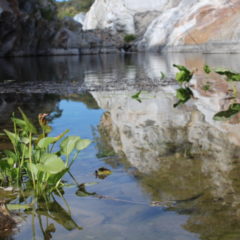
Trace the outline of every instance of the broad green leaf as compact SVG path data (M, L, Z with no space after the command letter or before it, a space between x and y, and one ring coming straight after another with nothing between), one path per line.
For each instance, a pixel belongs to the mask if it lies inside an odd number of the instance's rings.
M51 174L55 174L59 173L65 169L66 169L64 161L60 158L55 155L51 154L53 155L50 157L44 162L43 167L45 171Z
M48 148L48 146L56 141L57 140L53 137L47 137L43 138L38 142L37 147L42 148L40 149L44 149Z
M40 148L44 148L46 149L49 145L54 143L58 141L63 137L69 132L69 129L66 130L62 133L59 135L55 137L47 137L39 139L37 146Z
M80 139L80 137L78 136L69 136L67 137L62 141L60 145L62 154L67 155L65 156L69 156L75 148L76 144Z
M66 168L64 170L56 174L53 174L48 177L48 184L54 186L56 185L59 180L61 180L64 175L64 174L70 169Z
M11 118L14 123L19 127L21 128L25 128L27 125L25 121L24 120L17 118L13 117Z
M25 144L25 145L29 144L30 140L29 138L23 137L22 139L21 137L21 142Z
M80 139L76 142L76 146L75 147L77 151L80 151L88 147L91 143L91 141L87 139Z
M58 156L56 154L52 153L43 153L40 159L40 163L44 164L48 159L53 157Z

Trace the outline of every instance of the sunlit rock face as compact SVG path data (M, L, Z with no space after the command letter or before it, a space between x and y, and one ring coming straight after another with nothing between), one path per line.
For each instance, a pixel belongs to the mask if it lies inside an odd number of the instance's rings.
M136 47L141 50L158 50L181 51L222 52L240 52L240 47L239 36L240 32L239 19L240 2L237 0L228 1L222 0L207 1L207 0L200 1L196 0L151 0L147 1L133 0L96 0L86 17L84 24L84 29L109 28L114 32L118 32L126 34L136 34L140 37Z

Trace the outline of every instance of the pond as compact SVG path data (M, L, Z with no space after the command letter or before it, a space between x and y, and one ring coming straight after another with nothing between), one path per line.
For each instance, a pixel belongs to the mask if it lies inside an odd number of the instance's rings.
M154 240L158 239L169 240L240 240L240 118L239 113L226 122L212 120L215 113L226 108L231 101L228 97L230 85L215 76L205 76L201 72L202 65L207 64L217 67L226 67L240 72L240 55L217 55L177 54L165 55L137 54L135 55L113 55L70 57L52 57L1 59L0 80L0 130L12 128L10 120L12 112L18 112L17 107L21 107L34 123L39 113L50 113L51 136L56 136L65 130L70 128L70 135L80 136L92 140L91 145L82 151L72 167L72 174L78 184L85 183L86 189L80 189L76 186L66 187L62 197L56 195L49 203L32 210L26 209L11 211L12 215L18 218L17 230L9 234L1 233L1 239L81 239L114 240L143 239ZM198 68L198 72L194 78L192 90L195 97L185 104L175 108L177 83L173 80L176 70L172 68L173 63L185 65L191 69ZM111 170L111 174L101 178L96 176L95 171L102 167ZM0 150L9 149L9 142L2 136L0 143ZM27 203L30 199L24 200L17 196L8 203ZM64 180L71 185L74 180L67 174ZM140 100L132 97L141 90ZM207 90L203 88L207 83L211 87ZM163 79L161 72L168 77Z

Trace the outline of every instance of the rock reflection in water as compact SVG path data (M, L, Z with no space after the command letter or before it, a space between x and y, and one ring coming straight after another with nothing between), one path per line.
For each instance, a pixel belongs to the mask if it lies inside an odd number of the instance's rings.
M230 55L223 54L213 55L191 54L170 54L164 55L154 54L110 55L88 56L56 57L24 58L20 58L0 59L0 93L56 93L61 95L66 94L78 93L84 90L105 90L148 89L156 89L164 85L170 85L176 83L173 81L174 73L173 64L185 65L191 69L202 69L205 64L215 67L223 67L231 69L234 71L240 71L240 54ZM162 80L161 71L165 74L166 78Z
M163 203L174 202L175 204L167 206L169 210L173 210L181 214L189 214L189 219L183 227L189 231L200 234L200 238L205 240L214 239L239 239L240 215L239 209L240 203L240 159L240 125L230 121L226 123L213 121L212 117L217 109L221 107L217 96L211 98L212 106L206 106L206 98L202 97L176 109L172 107L175 101L174 92L174 87L166 87L161 90L143 95L144 100L140 103L130 97L134 92L93 92L92 94L100 107L106 110L102 118L99 128L108 141L108 145L117 153L124 155L130 164L140 171L137 175L143 189L151 195L153 201L159 201Z

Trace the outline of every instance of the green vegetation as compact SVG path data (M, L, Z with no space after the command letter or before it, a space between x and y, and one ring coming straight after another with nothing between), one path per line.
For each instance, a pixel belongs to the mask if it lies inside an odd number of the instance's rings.
M227 110L216 113L213 117L214 120L221 121L227 120L234 116L240 112L240 103L236 102L237 93L236 86L233 86L233 93L234 93L232 98L233 102L231 102ZM227 69L219 68L214 69L207 65L203 66L203 70L206 74L210 74L212 72L224 77L227 82L239 82L240 80L240 73L237 73ZM193 76L194 72L189 70L184 66L174 64L173 66L177 68L178 68L179 72L177 72L176 77L176 81L181 84L185 83L189 84L189 83ZM174 107L177 107L178 105L186 103L189 100L194 97L193 93L190 88L185 86L184 88L180 88L176 90L176 96L179 100L175 105L174 103ZM208 83L201 88L206 91L210 90L210 84Z
M66 16L72 17L77 14L81 12L87 12L90 8L94 1L95 0L68 0L70 1L56 2L57 6L58 17L60 18L64 18Z
M176 96L179 101L178 102L174 104L174 108L181 104L184 104L185 103L193 97L193 93L189 87L184 87L186 88L180 88L176 90Z
M128 34L124 36L124 41L127 43L129 43L135 40L136 39L136 35L132 34Z
M142 102L140 96L142 92L141 90L139 91L135 94L131 96L132 98L133 99L134 99L141 103Z
M40 131L35 127L21 109L19 109L22 117L21 119L14 116L12 118L14 132L4 130L12 145L12 150L5 150L2 154L0 164L0 185L20 188L24 191L34 190L34 196L37 198L46 197L54 191L60 193L64 185L62 178L68 172L71 176L70 169L73 163L77 158L80 151L86 148L91 142L87 139L82 139L78 136L64 136L70 131L67 130L55 137L50 137L46 136L50 133L51 128L47 123L46 118L47 114L39 114L39 121ZM56 143L59 147L56 151L55 147Z

